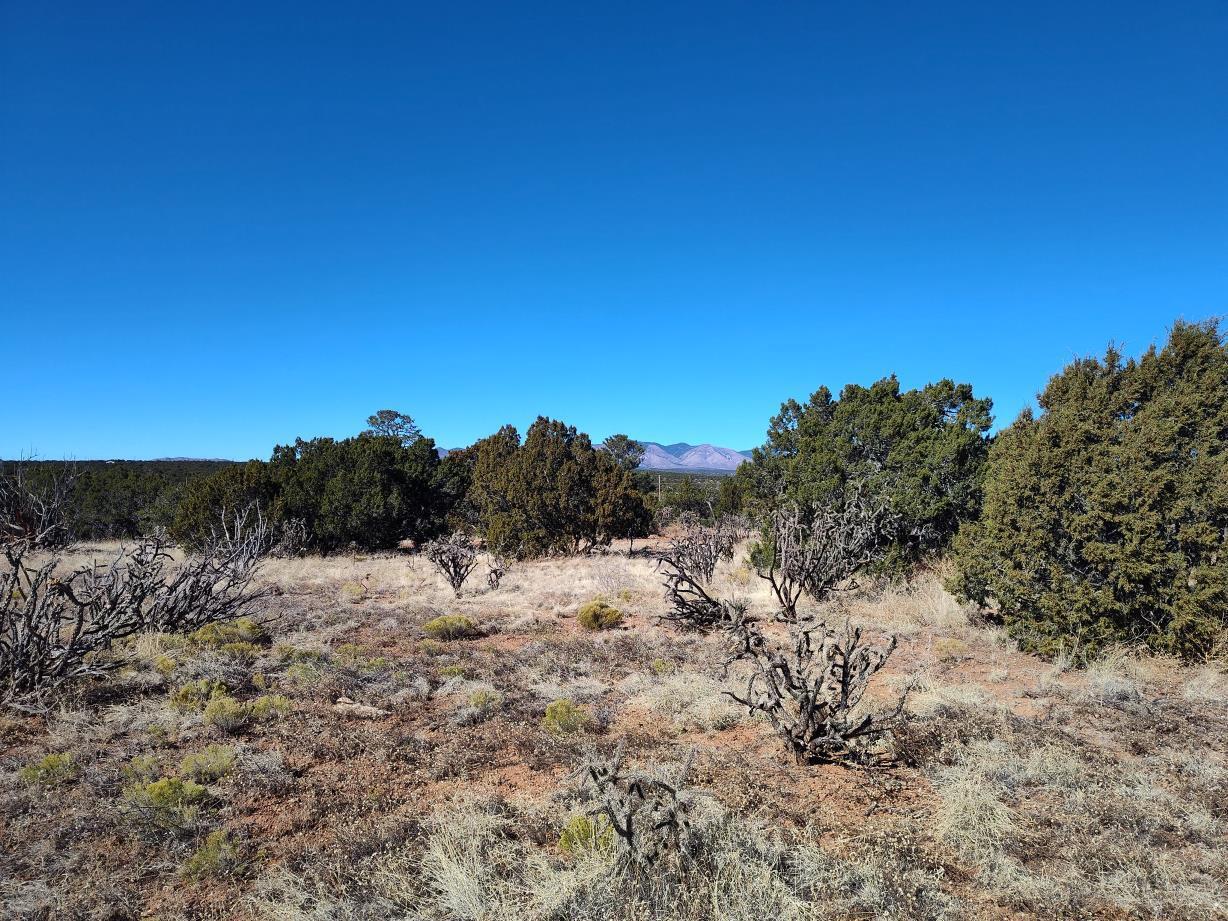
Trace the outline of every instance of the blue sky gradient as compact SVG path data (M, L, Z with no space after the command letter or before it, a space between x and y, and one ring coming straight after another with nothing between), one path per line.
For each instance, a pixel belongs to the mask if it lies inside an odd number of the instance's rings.
M378 407L409 411L441 445L455 446L547 413L601 437L619 430L647 440L756 445L782 399L896 372L907 387L943 377L972 382L1008 423L1062 364L1118 340L1132 354L1161 339L1174 318L1203 319L1228 309L1228 3L855 4L77 3L0 2L0 297L9 397L0 406L0 457L267 457L276 441L356 432Z

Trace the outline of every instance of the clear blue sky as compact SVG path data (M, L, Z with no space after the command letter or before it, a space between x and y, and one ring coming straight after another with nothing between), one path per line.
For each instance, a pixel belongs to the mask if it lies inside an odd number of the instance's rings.
M895 372L908 387L946 376L974 383L1007 423L1063 363L1117 340L1134 353L1163 335L1172 321L1228 313L1228 3L574 3L85 3L0 0L0 311L7 396L0 403L0 457L35 451L43 457L268 456L273 443L316 434L349 435L378 407L409 411L445 447L548 413L594 434L752 446L783 399Z

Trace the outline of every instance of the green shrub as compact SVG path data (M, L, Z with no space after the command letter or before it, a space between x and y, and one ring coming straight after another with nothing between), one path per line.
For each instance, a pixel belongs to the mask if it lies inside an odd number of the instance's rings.
M421 654L431 657L441 656L447 652L447 647L441 642L431 639L427 639L419 642L418 649Z
M224 683L208 679L202 679L186 683L171 691L169 702L173 708L183 711L202 710L214 695L223 695L228 691Z
M470 618L462 615L444 615L433 619L424 625L424 631L433 639L446 641L473 637L479 634L477 626Z
M466 667L459 665L450 665L439 668L439 673L441 677L449 678L456 677L464 677L467 673Z
M569 735L585 731L589 728L592 722L591 716L586 709L565 698L560 698L547 705L543 721L543 727L549 732L556 735Z
M288 664L283 673L286 678L298 685L312 685L319 681L325 670L326 654L319 649L299 649L286 645L277 646L276 652L280 659Z
M175 505L169 529L173 538L186 547L196 547L211 539L222 516L258 503L262 509L272 509L276 494L276 487L269 474L268 465L258 460L253 460L246 463L229 464L211 475L200 477L187 484L182 496Z
M469 706L483 716L489 715L500 708L503 702L503 696L496 691L489 689L479 689L470 694L468 700Z
M242 731L251 722L266 722L283 717L293 709L292 701L282 695L262 695L249 702L240 702L224 694L214 695L205 708L203 718L206 724L213 725L227 733L236 733Z
M586 629L594 631L613 628L622 623L624 616L621 611L601 599L594 599L582 605L577 613L577 619L581 626Z
M198 822L203 807L209 800L209 794L205 787L191 780L183 780L179 778L163 778L148 783L131 786L125 791L125 799L131 811L144 823L163 830L182 830L192 827Z
M275 653L281 661L292 662L322 662L326 656L323 651L316 649L302 649L286 644L279 644L275 649Z
M238 849L224 830L218 830L208 834L200 847L186 860L181 869L186 877L197 880L209 877L223 877L229 875L241 866Z
M260 648L251 642L240 641L223 644L219 649L222 654L241 663L250 664L259 656Z
M996 439L988 462L982 520L964 528L955 544L958 573L948 586L961 597L982 603L995 602L1010 634L1029 650L1049 655L1074 648L1085 656L1117 643L1144 643L1154 650L1196 659L1209 653L1228 626L1228 553L1224 553L1224 534L1228 532L1228 428L1228 352L1217 325L1177 323L1162 351L1152 348L1138 360L1126 360L1111 347L1103 359L1079 359L1053 378L1039 398L1041 415L1026 411Z
M264 722L282 718L293 710L293 704L286 696L274 694L276 695L261 695L246 705L251 718L259 722Z
M235 761L235 752L233 748L214 744L207 746L199 752L186 755L182 760L180 766L180 774L202 784L213 783L227 775L233 770Z
M560 834L558 845L560 850L569 855L576 855L591 851L609 851L613 844L613 830L603 816L591 817L587 815L577 815L568 821Z
M323 674L323 670L318 660L306 660L294 661L285 669L284 676L296 685L311 685L317 683Z
M225 694L217 694L212 697L204 708L203 719L206 724L215 726L225 733L230 734L242 731L247 725L251 719L251 713L248 706Z
M440 460L432 439L419 437L408 444L396 438L365 433L348 439L317 438L274 447L270 461L230 465L212 476L202 478L189 485L173 516L172 535L187 546L196 546L209 538L223 510L247 507L256 502L269 511L272 524L301 521L312 547L327 552L355 545L364 550L395 548L402 538L424 540L441 530L443 517L456 498L439 489L435 479Z
M80 768L71 753L53 753L45 756L36 762L21 768L18 772L19 779L30 785L53 786L67 781L79 774Z
M612 539L645 534L652 520L645 495L637 488L633 476L609 452L595 448L587 435L560 421L539 417L528 430L522 443L517 429L509 425L468 449L472 457L472 486L467 497L484 533L488 547L501 556L522 558L557 553L574 553L585 548L609 543Z
M188 639L193 646L220 649L229 644L241 643L252 644L261 644L267 641L267 634L263 627L248 618L241 618L233 621L208 624L189 634Z
M159 776L158 760L153 755L136 755L120 771L130 787L135 786L142 786L151 782Z

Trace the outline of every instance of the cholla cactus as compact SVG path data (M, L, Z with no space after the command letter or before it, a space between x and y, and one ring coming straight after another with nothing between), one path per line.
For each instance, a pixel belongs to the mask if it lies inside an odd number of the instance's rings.
M0 543L20 543L42 549L60 549L72 544L71 507L73 491L78 478L76 468L68 464L44 466L41 477L28 460L0 465Z
M613 757L609 761L593 760L586 764L583 770L596 804L589 812L589 816L600 816L610 824L625 860L643 866L653 866L663 861L689 858L695 846L690 817L692 802L682 790L690 769L690 756L672 783L646 773L626 770L623 765L624 744L621 740Z
M709 587L719 561L732 559L734 548L742 533L737 523L730 519L723 519L713 527L705 527L692 517L684 522L685 530L682 536L673 540L660 557L658 567L663 572L670 609L664 617L687 629L705 632L718 628L732 629L742 622L746 613L746 605L740 601L719 599L711 594Z
M788 745L799 764L827 762L863 755L867 744L887 733L889 722L903 711L903 698L889 717L853 713L875 673L883 666L895 648L896 636L891 636L885 646L862 646L862 630L847 626L840 635L821 623L793 628L793 650L782 649L768 640L752 623L737 630L738 646L734 658L749 660L753 666L745 694L726 693L751 711L765 714Z
M110 564L91 563L60 579L54 575L60 561L54 558L36 567L27 560L28 543L13 543L3 547L4 565L0 570L0 702L33 709L38 694L78 677L98 675L116 663L98 655L119 640L144 631L189 632L212 623L235 620L269 591L251 589L258 564L268 548L268 531L261 521L228 538L217 537L177 566L161 533L141 540L130 552L121 551Z
M780 619L796 623L799 617L797 606L803 594L816 602L824 601L843 584L848 587L858 570L881 557L884 540L894 526L896 518L888 506L864 497L860 488L854 488L841 506L817 506L809 508L787 505L773 511L764 539L752 553L759 576L769 582L780 608Z
M719 560L732 560L734 548L744 532L740 522L730 518L721 518L712 526L706 526L695 516L687 514L682 517L683 534L672 541L667 555L678 562L704 584L710 583Z
M459 598L464 583L478 563L478 554L467 535L458 532L449 536L431 541L425 547L425 555L444 577Z
M487 581L489 589L493 591L499 588L502 579L507 573L510 563L506 558L498 554L491 554L487 561Z

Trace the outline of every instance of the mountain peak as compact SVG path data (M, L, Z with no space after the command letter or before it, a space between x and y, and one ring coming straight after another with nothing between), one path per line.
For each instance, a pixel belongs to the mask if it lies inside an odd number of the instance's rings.
M748 456L741 452L707 443L698 445L681 442L668 445L652 442L641 442L645 449L645 454L638 469L665 472L733 472Z

